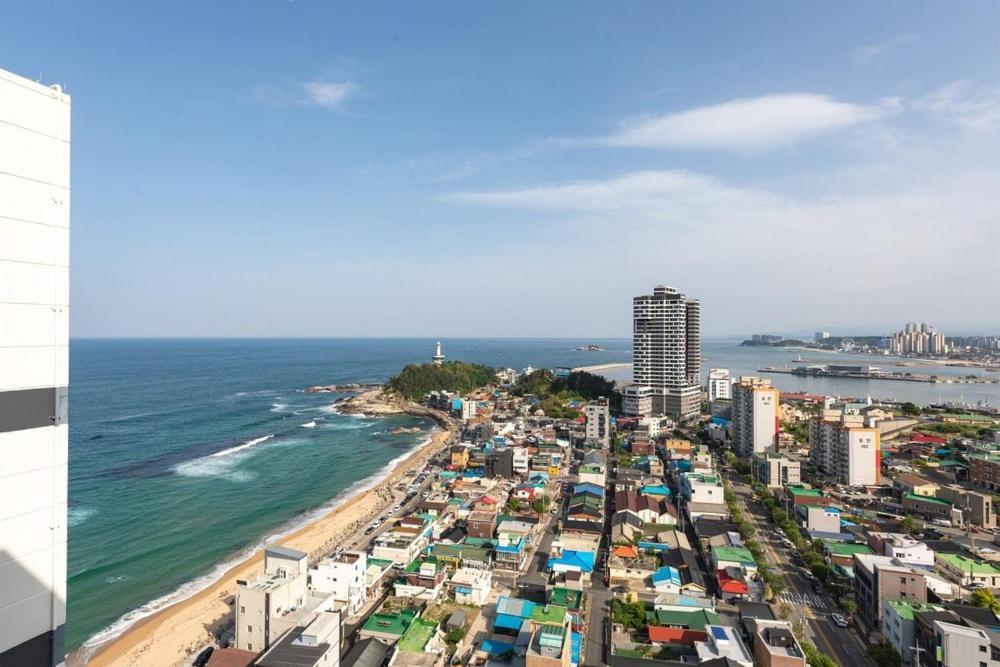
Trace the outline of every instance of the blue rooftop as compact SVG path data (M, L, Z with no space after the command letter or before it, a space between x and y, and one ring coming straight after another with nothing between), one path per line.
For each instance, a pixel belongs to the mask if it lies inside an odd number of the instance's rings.
M672 583L679 586L683 583L682 582L679 572L676 568L668 566L662 566L655 571L652 575L652 580L655 585L659 583Z
M595 562L595 554L591 552L569 550L565 550L559 558L549 558L547 564L547 568L554 571L567 571L569 570L589 573L593 571Z

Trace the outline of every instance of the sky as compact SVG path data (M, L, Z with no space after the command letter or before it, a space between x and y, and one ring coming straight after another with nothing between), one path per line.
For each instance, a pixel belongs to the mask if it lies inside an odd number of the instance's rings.
M889 332L909 320L929 321L946 333L1000 333L1000 3L604 2L57 2L0 0L0 67L46 83L61 83L73 97L71 330L73 336L510 336L617 337L631 334L631 298L664 283L701 300L704 334L798 331Z

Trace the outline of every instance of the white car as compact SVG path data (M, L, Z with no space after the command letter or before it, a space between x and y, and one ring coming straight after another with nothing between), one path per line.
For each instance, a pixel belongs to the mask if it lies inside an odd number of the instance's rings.
M830 616L832 621L837 627L844 628L848 627L848 623L846 619L840 614L835 613Z

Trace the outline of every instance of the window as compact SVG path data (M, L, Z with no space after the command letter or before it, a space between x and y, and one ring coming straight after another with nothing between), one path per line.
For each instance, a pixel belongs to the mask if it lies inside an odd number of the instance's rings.
M979 647L979 651L983 653L986 653L987 651L987 647L984 645L980 645Z
M252 624L247 626L247 631L250 632L254 631L253 630Z

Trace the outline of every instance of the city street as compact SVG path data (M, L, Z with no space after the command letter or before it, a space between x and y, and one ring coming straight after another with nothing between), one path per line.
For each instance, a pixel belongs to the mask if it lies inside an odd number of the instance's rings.
M812 591L811 583L802 576L800 568L791 562L789 551L782 547L777 548L767 536L778 530L771 523L764 506L752 499L752 491L748 485L732 479L732 488L744 509L746 518L756 527L758 541L762 544L768 563L772 565L774 571L780 573L786 585L786 589L779 597L779 601L788 601L792 609L792 615L788 620L803 622L807 639L811 640L821 652L831 657L840 665L867 665L871 664L865 652L865 646L855 632L848 628L838 628L829 617L836 609L835 603L826 594L820 595Z

